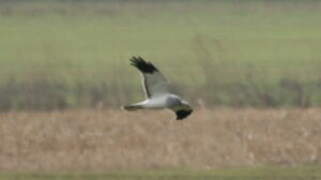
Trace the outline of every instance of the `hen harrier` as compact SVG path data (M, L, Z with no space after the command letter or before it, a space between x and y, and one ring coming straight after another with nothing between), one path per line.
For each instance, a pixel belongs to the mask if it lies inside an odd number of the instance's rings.
M176 118L177 120L181 120L185 118L191 114L193 110L187 101L184 100L180 97L172 93L170 93L167 80L159 70L150 62L145 61L142 57L132 57L130 60L132 65L138 69L142 73L143 79L143 83L144 91L146 96L146 100L130 105L123 106L123 109L130 111L141 109L169 109L175 112L177 117Z

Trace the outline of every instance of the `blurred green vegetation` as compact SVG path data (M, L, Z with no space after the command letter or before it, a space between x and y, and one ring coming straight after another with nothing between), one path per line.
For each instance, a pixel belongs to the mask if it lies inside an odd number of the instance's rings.
M99 180L102 179L106 180L113 179L130 180L128 179L143 180L147 179L150 180L162 180L166 179L171 180L181 180L204 179L234 180L282 180L286 179L299 180L313 180L321 178L320 167L316 166L303 166L301 167L288 168L276 167L268 167L246 168L231 169L213 170L204 170L200 171L184 169L172 169L135 171L131 170L125 171L118 171L103 173L55 173L57 174L49 173L0 173L0 180L5 179L27 180L32 179L51 179L60 180L75 179L79 180L86 179L95 179Z
M116 107L142 98L139 76L134 68L130 67L128 60L131 56L141 56L157 65L171 81L174 89L195 103L202 101L208 106L219 105L240 107L244 106L267 107L305 107L321 105L321 22L321 4L317 1L294 2L286 1L213 1L159 2L133 1L93 2L60 1L2 2L0 8L0 110L45 110L84 107L108 106Z

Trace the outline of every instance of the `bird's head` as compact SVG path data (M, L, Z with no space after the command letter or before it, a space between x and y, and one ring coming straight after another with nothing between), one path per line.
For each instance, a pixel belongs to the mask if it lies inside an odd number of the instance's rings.
M180 101L181 105L190 107L190 105L186 100L182 100Z

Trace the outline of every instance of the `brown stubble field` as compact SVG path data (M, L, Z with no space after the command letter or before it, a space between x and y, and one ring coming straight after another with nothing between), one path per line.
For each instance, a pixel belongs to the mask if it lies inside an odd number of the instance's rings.
M173 115L165 111L139 112L130 113L117 110L70 110L62 112L33 112L5 113L0 115L0 171L47 172L85 171L92 172L120 169L190 168L197 169L207 169L233 167L249 167L261 165L290 165L317 164L321 162L321 109L290 109L272 110L219 108L215 109L200 108L190 118L184 121L175 121Z

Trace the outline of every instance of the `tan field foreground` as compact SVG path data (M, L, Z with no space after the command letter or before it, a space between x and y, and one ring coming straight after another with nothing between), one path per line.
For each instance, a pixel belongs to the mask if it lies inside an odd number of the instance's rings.
M290 165L313 164L321 162L321 109L288 109L274 110L242 109L227 109L223 108L213 109L197 109L191 117L183 121L174 121L174 115L166 111L153 111L127 112L115 110L79 110L45 113L34 112L16 113L6 113L0 115L0 171L99 171L120 169L187 168L200 169L268 165Z

